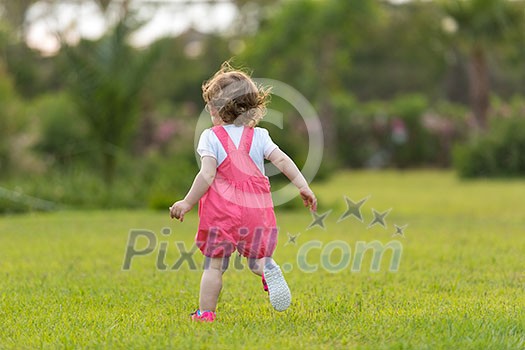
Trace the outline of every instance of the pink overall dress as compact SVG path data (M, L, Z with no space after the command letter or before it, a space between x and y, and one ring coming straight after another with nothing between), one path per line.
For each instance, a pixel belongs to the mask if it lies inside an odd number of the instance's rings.
M196 240L196 244L205 256L214 258L223 257L228 257L236 250L242 255L249 258L260 258L272 256L277 243L277 230L275 217L268 178L264 176L249 155L255 129L245 126L239 145L237 149L225 129L221 126L216 126L211 129L217 136L227 154L225 160L218 166L215 179L199 203L199 216L200 220Z

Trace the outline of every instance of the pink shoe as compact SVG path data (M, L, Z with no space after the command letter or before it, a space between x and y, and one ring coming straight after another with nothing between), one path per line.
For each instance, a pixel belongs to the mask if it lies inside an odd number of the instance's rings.
M212 311L208 311L200 312L202 311L198 309L193 313L192 312L191 317L192 321L205 322L214 322L214 321L216 317L216 313Z
M262 282L264 291L267 292L269 291L268 286L264 277L264 273L262 276Z

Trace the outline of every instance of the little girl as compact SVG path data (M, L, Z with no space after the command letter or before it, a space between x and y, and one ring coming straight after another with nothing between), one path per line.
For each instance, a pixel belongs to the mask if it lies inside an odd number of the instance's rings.
M231 67L226 62L217 73L202 86L204 100L214 126L202 133L196 150L201 157L201 168L185 198L174 203L170 208L170 216L182 222L185 214L199 201L199 222L196 244L205 256L205 262L200 288L199 308L192 315L193 320L211 322L215 321L217 301L222 287L222 275L227 268L231 254L236 250L248 259L249 269L262 278L264 290L268 292L271 304L278 311L284 311L291 304L291 294L280 268L272 258L277 242L277 228L268 178L264 174L264 159L271 161L297 187L305 205L315 212L317 204L316 198L302 174L292 160L272 141L267 130L255 127L265 114L269 91L257 87L248 75Z

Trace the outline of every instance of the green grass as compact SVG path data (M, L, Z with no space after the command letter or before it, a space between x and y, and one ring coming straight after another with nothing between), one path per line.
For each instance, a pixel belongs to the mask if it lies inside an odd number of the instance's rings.
M248 271L232 268L225 274L217 321L213 324L191 324L188 316L197 306L200 271L191 271L186 263L177 271L160 271L156 269L157 254L134 258L130 272L121 270L130 229L142 228L154 233L159 242L169 242L165 262L172 266L180 256L174 241L183 241L190 248L197 223L195 211L181 224L168 219L167 212L131 211L63 212L0 217L0 348L194 348L228 349L232 348L275 349L321 348L400 349L525 349L525 310L524 287L525 217L524 213L525 181L485 181L461 182L448 172L417 171L413 172L342 172L327 183L312 186L320 198L320 213L333 209L326 221L326 230L316 227L306 230L312 219L306 211L277 211L281 234L275 258L282 265L288 262L293 268L286 276L293 293L292 307L284 313L274 312L261 288L260 280ZM322 248L308 251L307 263L320 265L317 273L300 272L297 260L298 251L310 240L320 240L324 246L337 239L346 242L353 255L357 241L401 242L403 250L398 272L389 272L390 252L384 254L379 272L369 272L371 253L367 253L361 271L353 272L348 267L334 274L321 266ZM363 207L364 224L352 218L336 223L346 208L343 195L356 200L372 195ZM371 208L381 211L393 208L386 218L387 228L366 226L373 219ZM394 225L407 225L404 237L393 237ZM287 232L298 235L297 245L287 244ZM340 251L334 250L330 261L335 265L341 258ZM163 227L171 228L171 235L160 234ZM147 240L140 239L137 247L144 248Z

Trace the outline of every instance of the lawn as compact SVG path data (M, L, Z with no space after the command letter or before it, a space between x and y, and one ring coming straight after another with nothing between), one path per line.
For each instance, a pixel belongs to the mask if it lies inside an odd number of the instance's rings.
M163 348L336 349L514 349L525 348L525 214L525 181L514 180L461 182L450 172L423 171L393 172L350 172L337 174L329 182L312 185L320 199L319 214L330 211L324 220L324 228L316 225L307 230L313 219L307 211L277 211L281 238L274 258L288 271L285 275L293 293L292 307L281 314L272 310L258 279L238 260L224 276L224 288L220 299L217 323L196 324L189 321L189 315L197 306L200 272L191 268L191 263L201 264L199 253L189 256L198 218L194 210L182 224L168 219L169 212L133 211L62 212L0 217L0 348L101 348L148 349ZM346 209L344 195L355 202L368 197L361 207L363 222L352 216L339 220ZM385 249L375 273L370 270L374 249L361 250L374 242ZM146 255L133 256L128 270L122 269L127 248L145 253L149 242L153 251ZM380 214L390 209L384 218L384 226L373 224L373 209ZM400 256L397 266L391 266L391 256ZM128 246L132 231L139 237ZM365 255L359 268L359 252ZM397 234L395 225L399 226L404 235Z

